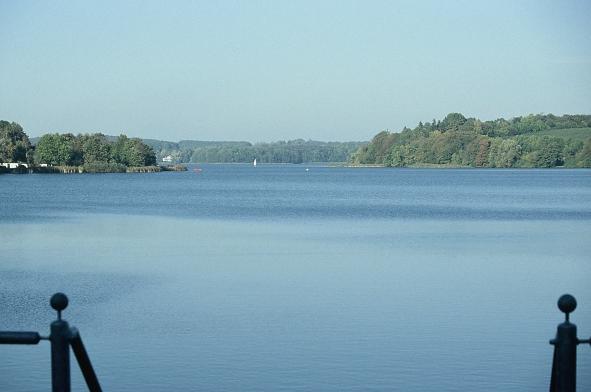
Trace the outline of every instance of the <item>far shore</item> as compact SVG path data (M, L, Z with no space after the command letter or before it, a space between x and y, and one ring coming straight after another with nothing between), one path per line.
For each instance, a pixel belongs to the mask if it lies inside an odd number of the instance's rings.
M251 163L245 162L197 162L193 163L188 163L134 167L114 166L110 165L98 166L45 166L21 164L17 167L8 168L0 165L0 174L87 174L110 173L155 173L169 171L174 171L179 172L188 170L187 165L195 166L202 165L252 165ZM260 166L275 166L279 165L302 166L310 165L337 168L356 168L360 169L367 168L413 169L508 169L506 168L476 167L447 164L426 164L412 165L401 167L393 167L382 164L355 164L343 162L304 162L299 164L287 163L261 163ZM553 168L532 167L528 168L510 168L513 169L577 169L563 166L557 166Z
M169 165L161 165L132 167L134 166L127 167L119 165L105 165L83 166L46 166L21 164L16 167L8 168L0 165L0 174L85 174L108 173L153 173L167 171L186 171L187 167L181 164Z

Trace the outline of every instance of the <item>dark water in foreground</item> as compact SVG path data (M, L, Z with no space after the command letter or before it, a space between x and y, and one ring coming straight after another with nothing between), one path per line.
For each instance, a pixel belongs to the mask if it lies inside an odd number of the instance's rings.
M71 303L64 316L80 329L104 389L124 391L201 390L277 390L532 391L547 390L553 348L548 344L561 317L554 303L565 291L575 295L580 303L572 318L582 339L591 333L591 170L413 170L357 169L287 166L206 165L203 172L95 175L0 175L0 329L47 331L54 314L46 303L54 291L68 292ZM0 346L0 391L45 391L50 389L49 344L37 346ZM579 346L579 390L591 390L591 349ZM77 369L73 371L74 390L84 389Z

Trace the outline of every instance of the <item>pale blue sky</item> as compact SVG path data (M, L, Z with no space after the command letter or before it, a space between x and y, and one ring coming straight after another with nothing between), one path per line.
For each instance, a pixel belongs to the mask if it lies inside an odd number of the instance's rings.
M484 120L533 113L591 113L591 1L576 1L169 1L22 1L0 0L0 119L19 122L31 136L58 131L88 132L92 131L171 140L190 139L268 141L298 138L321 140L366 140L382 129L397 130L456 111Z

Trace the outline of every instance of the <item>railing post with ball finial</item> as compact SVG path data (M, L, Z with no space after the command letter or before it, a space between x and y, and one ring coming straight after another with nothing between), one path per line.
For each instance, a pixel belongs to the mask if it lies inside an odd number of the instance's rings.
M62 293L56 293L51 297L50 302L51 307L57 311L57 320L51 323L50 329L51 355L52 381L52 392L70 392L70 371L69 348L69 341L70 331L69 324L61 316L61 312L68 306L68 299L66 295Z
M50 302L51 307L57 311L57 319L50 326L50 337L42 336L37 332L7 331L0 331L0 344L29 344L36 345L42 340L49 340L51 344L51 361L52 383L52 392L70 392L71 388L70 377L70 365L69 350L71 346L90 392L102 392L102 390L83 343L80 334L76 328L71 327L61 316L62 311L68 306L68 299L66 295L62 293L56 293L51 297Z
M557 306L565 315L565 321L557 326L556 338L550 341L550 344L554 345L554 353L550 386L550 392L576 392L576 349L578 344L583 343L590 343L590 340L579 340L577 337L577 329L576 325L570 322L570 314L576 309L577 303L575 298L567 293L559 298Z

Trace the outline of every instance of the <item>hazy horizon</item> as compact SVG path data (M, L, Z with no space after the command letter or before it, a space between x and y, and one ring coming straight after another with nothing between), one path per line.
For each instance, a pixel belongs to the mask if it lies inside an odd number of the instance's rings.
M320 142L324 142L328 143L332 142L343 143L362 143L369 142L369 140L326 140L295 138L286 139L268 140L259 141L243 140L208 139L181 139L175 140L169 139L147 138L130 134L125 134L129 138L141 138L145 140L156 140L164 142L168 142L177 143L185 141L214 142L221 142L240 143L244 142L253 144L264 143L287 142L297 140ZM82 132L67 130L65 131L60 131L57 133L70 133L75 135L82 134L86 134L101 133L108 137L116 137L120 134L114 134L106 133L100 130L92 131L80 131ZM42 135L38 135L34 136L28 135L30 139L39 139Z
M366 2L343 1L307 2L176 2L169 4L142 1L87 3L22 1L1 3L0 49L4 55L0 67L0 119L18 122L32 138L48 132L96 132L172 141L203 140L270 142L279 140L364 141L382 130L396 131L455 112L485 120L540 113L567 114L591 114L591 29L587 22L591 4L585 1L545 2L455 2L451 4L434 1Z
M346 143L363 143L370 142L375 135L374 133L368 138L364 140L361 139L357 140L325 140L314 138L293 137L281 139L259 140L254 141L246 139L204 139L196 138L190 139L184 138L175 140L171 139L152 137L144 137L131 134L125 134L125 132L113 133L106 132L102 130L57 130L45 132L48 133L70 133L75 135L82 134L86 134L101 133L108 137L116 137L123 133L130 138L141 138L147 140L156 140L166 142L178 143L185 141L216 142L229 142L236 143L247 142L253 144L259 144L281 142L286 142L299 140L331 143L329 142ZM584 113L564 113L559 115L555 113L551 113L557 116L568 115L588 115ZM45 133L37 135L27 135L32 139L38 139ZM398 130L387 129L387 131L394 133L399 133L403 131L403 128ZM414 128L419 123L406 126L409 128ZM499 118L495 118L493 119L477 119L482 121L495 120ZM470 118L474 116L468 116L465 118ZM444 120L442 118L434 120ZM376 133L383 130L377 130Z

